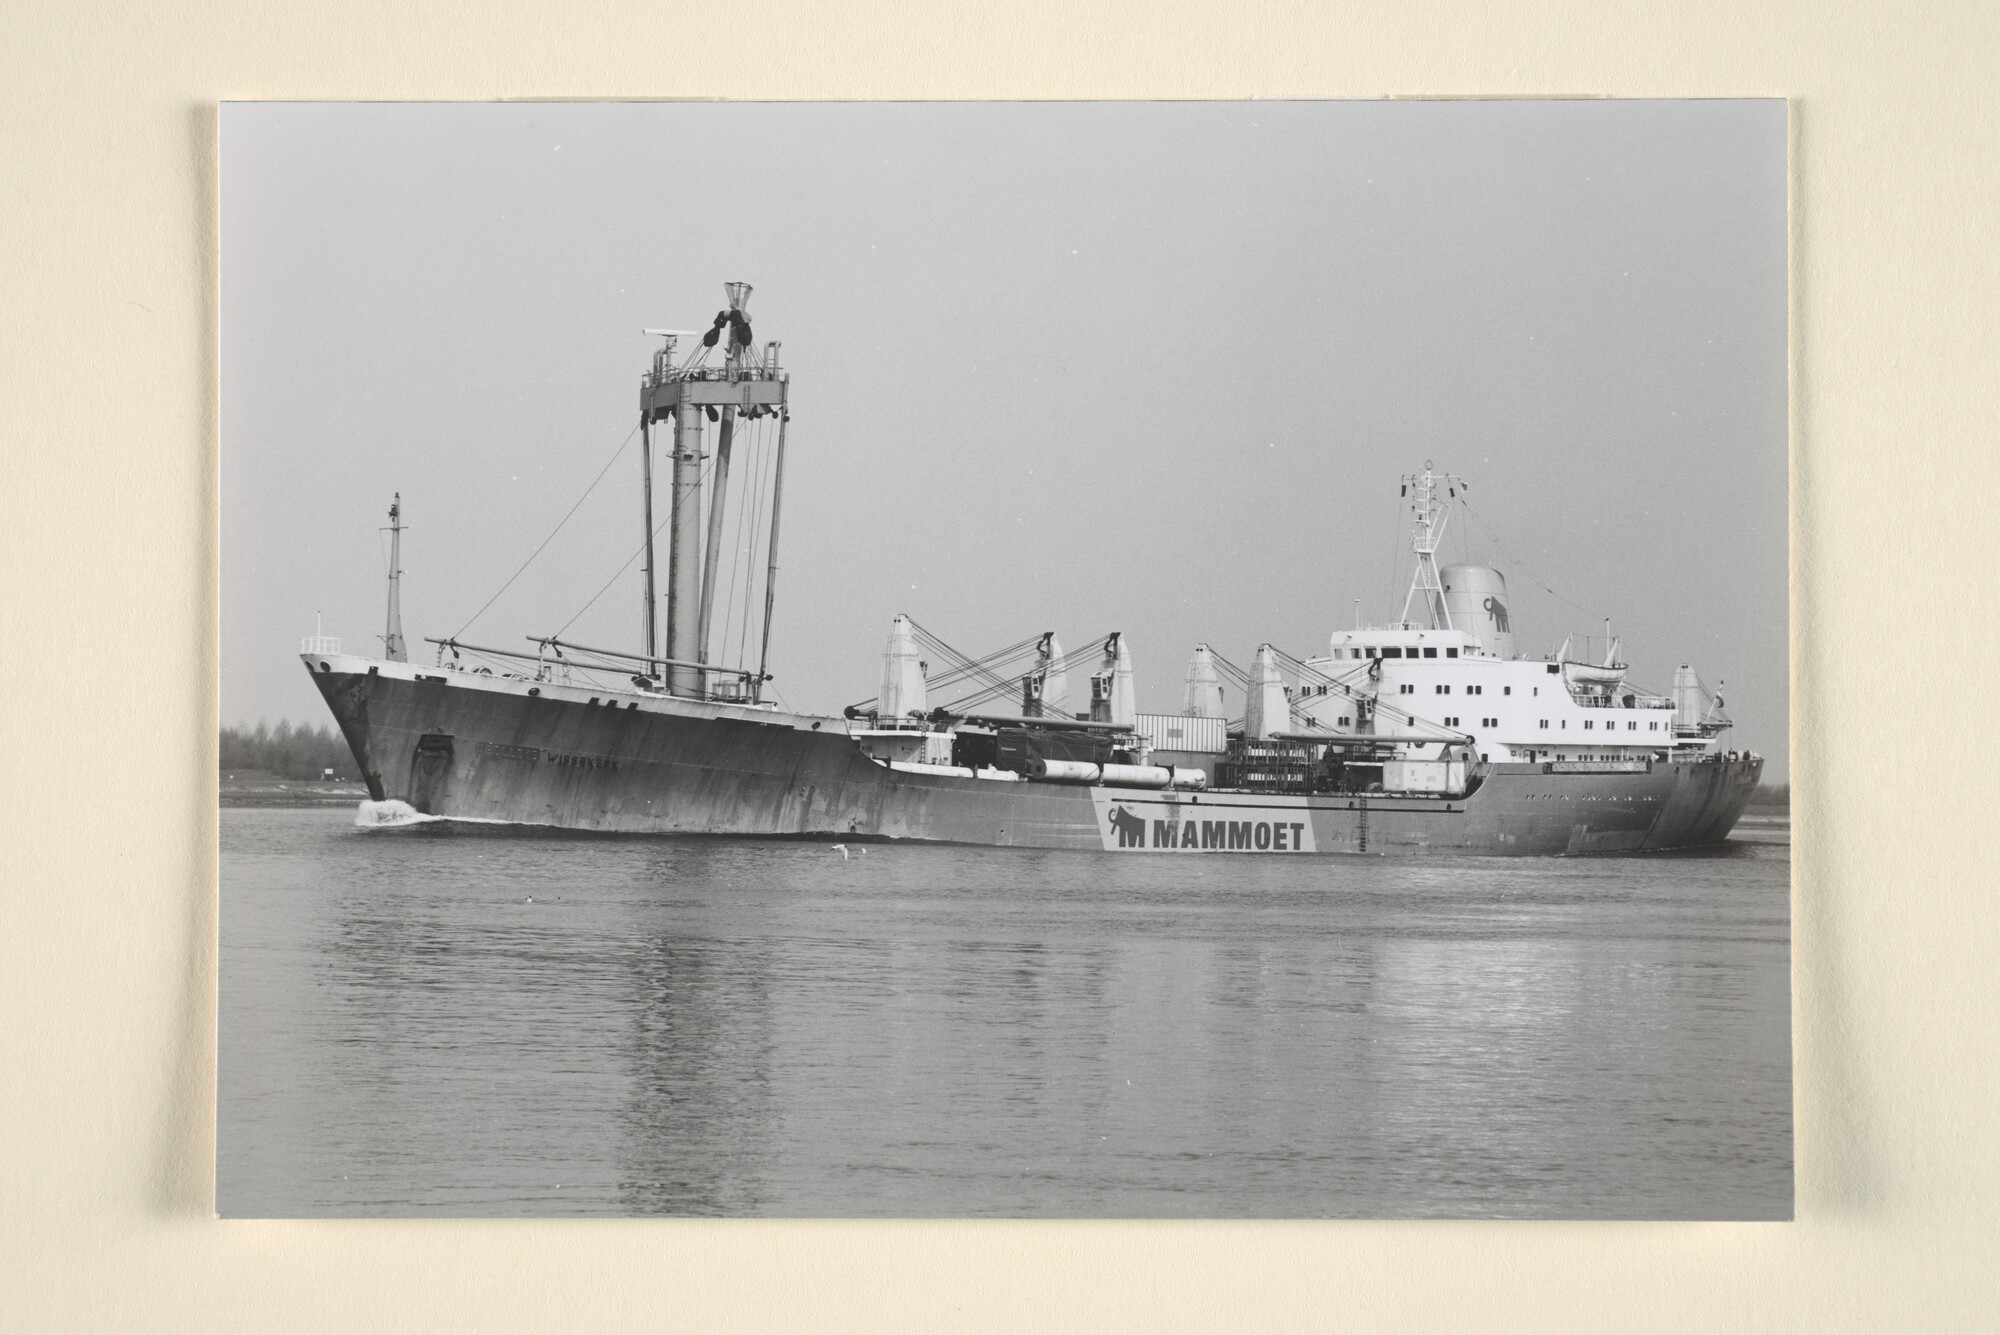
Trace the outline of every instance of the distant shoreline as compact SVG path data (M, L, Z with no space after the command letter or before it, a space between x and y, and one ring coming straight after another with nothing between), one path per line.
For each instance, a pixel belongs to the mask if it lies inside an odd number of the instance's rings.
M310 807L352 807L369 798L366 786L358 782L310 780L289 780L263 775L238 777L223 775L219 785L219 804L223 807L262 807L285 808Z

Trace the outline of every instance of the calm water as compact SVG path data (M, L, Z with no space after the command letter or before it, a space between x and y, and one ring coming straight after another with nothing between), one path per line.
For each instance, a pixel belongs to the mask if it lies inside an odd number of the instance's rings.
M1788 844L1783 827L1747 828L1717 855L1585 860L1182 858L925 848L667 839L610 839L432 828L360 831L348 810L223 810L218 1207L224 1215L1294 1216L1789 1217L1791 1207Z

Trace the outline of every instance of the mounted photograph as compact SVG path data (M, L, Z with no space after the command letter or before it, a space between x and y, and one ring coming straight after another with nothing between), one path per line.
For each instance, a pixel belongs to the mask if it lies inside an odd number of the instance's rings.
M225 1217L524 1216L1790 1219L1792 1210L1789 742L1787 105L1779 99L1141 103L226 103L221 112L220 980L216 1210Z

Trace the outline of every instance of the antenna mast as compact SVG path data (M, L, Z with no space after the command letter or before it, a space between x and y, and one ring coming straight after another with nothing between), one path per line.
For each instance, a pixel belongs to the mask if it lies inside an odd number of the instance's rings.
M405 645L400 608L400 582L402 571L400 560L400 536L403 529L400 517L400 492L395 495L390 509L388 530L391 536L388 581L386 629L383 637L386 661L408 662Z
M1403 475L1403 494L1410 499L1416 521L1412 541L1418 564L1400 621L1405 628L1452 629L1435 559L1448 519L1450 500L1466 484L1454 475L1434 473L1432 462L1426 459L1423 473ZM1421 605L1427 624L1412 620L1412 610ZM1446 499L1439 499L1440 487L1446 492Z

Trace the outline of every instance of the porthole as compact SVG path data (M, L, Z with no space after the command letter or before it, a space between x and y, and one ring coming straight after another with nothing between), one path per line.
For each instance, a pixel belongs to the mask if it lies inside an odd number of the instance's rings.
M540 691L538 687L530 687L528 693L531 697L540 695Z
M330 666L327 662L323 661L319 664L320 669L323 673L330 672Z

